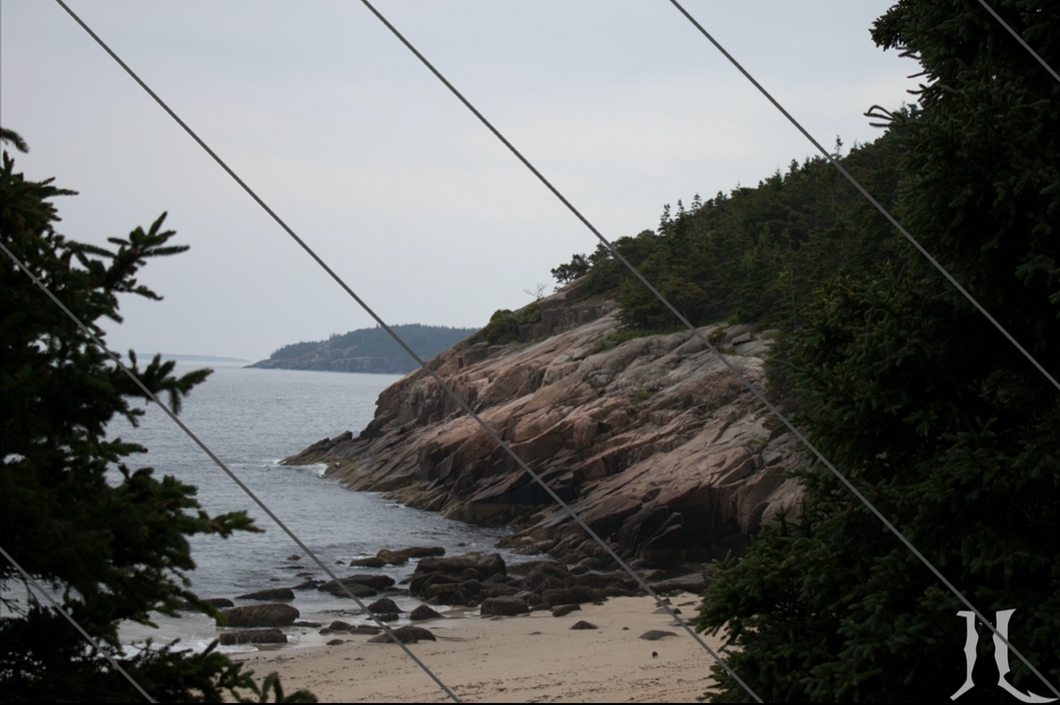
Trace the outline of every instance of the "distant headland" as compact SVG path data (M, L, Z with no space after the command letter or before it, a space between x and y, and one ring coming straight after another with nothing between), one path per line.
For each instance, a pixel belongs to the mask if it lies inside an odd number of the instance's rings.
M248 365L255 368L374 373L405 374L417 368L417 364L390 336L383 328L378 327L359 329L341 335L335 334L323 341L293 343L282 347L272 353L268 359ZM479 330L475 328L455 328L414 324L392 326L392 328L421 359L431 359Z
M180 362L229 363L245 363L250 361L245 359L228 357L205 355L179 354L161 353L161 357L165 360L172 360Z

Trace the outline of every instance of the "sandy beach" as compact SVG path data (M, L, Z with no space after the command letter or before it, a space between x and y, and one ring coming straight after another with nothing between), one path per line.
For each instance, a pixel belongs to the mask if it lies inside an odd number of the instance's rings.
M557 618L547 611L512 617L481 619L476 612L421 623L433 631L438 640L411 644L410 649L464 702L693 702L709 688L712 657L681 628L672 626L669 614L659 614L651 597L609 599L604 605L583 605L582 610ZM395 644L367 644L369 637L344 635L341 646L309 645L323 638L307 629L302 645L236 656L261 677L277 670L286 692L308 687L322 702L449 702L448 696ZM689 619L699 603L696 595L683 594L670 600ZM653 642L638 638L653 628L676 633ZM571 630L571 626L582 619L598 626L596 630ZM721 647L720 637L703 637L713 650Z

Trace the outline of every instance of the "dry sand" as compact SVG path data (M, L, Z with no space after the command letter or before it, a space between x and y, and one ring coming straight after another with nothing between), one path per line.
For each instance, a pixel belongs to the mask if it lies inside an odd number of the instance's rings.
M476 616L457 616L421 623L433 631L439 641L413 643L409 648L464 702L693 702L708 689L712 657L666 614L656 614L652 598L612 598L601 606L584 605L582 610L555 619L548 611L513 617L483 619ZM277 670L286 693L307 687L323 702L450 702L444 692L395 644L367 644L367 636L334 635L348 640L343 645L290 647L237 656L260 677ZM689 619L700 600L693 594L670 598ZM640 640L640 635L652 629L671 631L678 635L654 641ZM597 625L598 630L573 630L569 627L581 619ZM702 637L715 652L722 645L720 637Z

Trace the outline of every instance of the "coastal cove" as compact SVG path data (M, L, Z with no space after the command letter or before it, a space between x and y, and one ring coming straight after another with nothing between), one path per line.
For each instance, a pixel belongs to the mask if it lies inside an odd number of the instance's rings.
M214 374L185 400L181 420L316 553L342 577L352 572L348 561L376 554L379 549L423 545L444 547L450 555L470 551L496 551L495 544L509 532L503 527L477 527L429 512L407 508L376 493L349 492L320 477L323 467L281 468L278 460L319 438L322 430L364 427L371 420L378 393L401 377L393 375L254 369L211 363ZM227 539L198 535L190 541L196 569L187 574L194 592L202 598L229 598L264 589L295 586L309 576L295 577L297 573L312 573L313 578L326 577L304 556L293 562L288 557L302 552L163 412L149 406L137 429L118 419L108 428L110 435L143 444L150 452L131 459L130 467L153 466L157 475L169 474L198 487L198 500L210 514L245 509L264 533L239 532ZM161 645L179 638L182 645L200 650L220 633L208 616L184 612L179 619L152 614L160 629L125 623L120 633L124 644L149 639ZM299 591L293 604L303 620L330 621L356 611L356 606L318 590ZM413 570L412 565L370 572L387 573L398 581ZM325 641L312 630L312 637L303 640L298 632L291 633L291 646ZM177 374L201 368L203 364L180 362ZM254 646L220 646L224 651L248 651Z

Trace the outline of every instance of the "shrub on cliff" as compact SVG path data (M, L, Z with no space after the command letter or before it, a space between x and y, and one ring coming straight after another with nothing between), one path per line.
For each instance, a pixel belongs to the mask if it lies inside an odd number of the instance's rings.
M256 529L243 511L210 517L198 507L195 488L168 476L156 478L151 468L130 469L123 461L146 448L105 436L107 422L119 415L135 424L143 411L129 402L145 396L109 359L6 255L0 253L0 544L31 576L53 590L76 621L158 701L197 702L246 697L284 696L274 675L260 688L241 667L212 649L191 656L164 648L123 657L116 632L123 619L149 624L149 611L173 614L187 602L203 606L182 580L182 572L193 569L187 536ZM188 248L167 244L174 232L161 230L164 214L146 232L138 227L126 239L112 238L113 250L75 242L55 232L56 210L49 199L75 192L24 179L5 150L0 171L0 241L102 340L101 317L119 321L117 293L131 293L151 299L161 298L136 279L147 258L176 254ZM12 563L0 557L0 595L5 607L0 623L0 698L8 702L91 701L139 702L143 697L42 597L34 594ZM156 394L167 393L173 407L211 372L203 369L178 378L171 375L175 363L157 358L141 369L130 351L130 366L146 387ZM0 138L26 150L16 134L4 129ZM287 701L313 701L312 695L299 691Z
M987 618L1014 609L1007 636L1056 686L1060 670L1060 393L914 251L898 267L873 277L836 276L814 299L790 345L789 372L807 409L800 424L817 446ZM1060 377L1060 245L1055 230L1060 207L1060 87L983 9L974 3L901 0L876 22L872 37L883 47L907 50L920 59L927 76L917 109L900 117L904 180L900 200L906 226L1051 372ZM802 473L807 496L803 520L766 527L743 561L727 561L707 592L700 627L716 630L726 624L734 645L728 663L767 701L852 701L895 702L948 700L966 681L964 606L827 471ZM1060 6L1038 0L997 4L1014 26L1054 65L1060 65ZM981 657L968 700L1010 702L991 659ZM1009 679L1019 690L1050 693L1014 655ZM747 693L716 668L722 690L715 701L744 702ZM984 628L979 644L993 644Z

